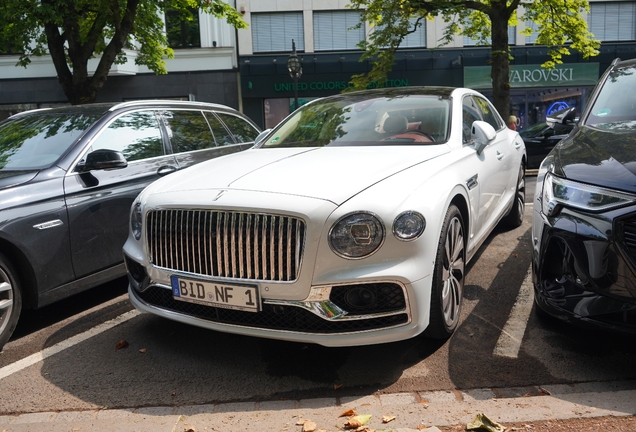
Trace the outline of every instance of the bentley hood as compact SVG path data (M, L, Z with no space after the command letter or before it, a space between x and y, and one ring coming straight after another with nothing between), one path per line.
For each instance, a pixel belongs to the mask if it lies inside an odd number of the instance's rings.
M562 141L555 149L554 158L556 174L572 180L628 192L636 193L636 128L636 122L625 123L605 124L601 127L591 126L582 126L577 129L574 134Z
M373 185L401 171L444 155L450 151L446 144L426 146L395 146L253 149L204 162L187 169L170 175L152 184L145 193L154 194L192 191L231 190L254 191L301 196L329 201L339 205L351 197Z

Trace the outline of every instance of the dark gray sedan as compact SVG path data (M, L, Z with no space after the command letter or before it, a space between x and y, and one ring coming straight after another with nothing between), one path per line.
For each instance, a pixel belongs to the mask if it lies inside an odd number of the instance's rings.
M260 131L255 124L239 112L226 106L205 103L168 101L137 101L117 104L98 104L37 110L17 114L0 123L0 350L11 336L23 308L35 309L124 275L122 247L126 239L131 204L143 188L160 177L202 161L249 148Z

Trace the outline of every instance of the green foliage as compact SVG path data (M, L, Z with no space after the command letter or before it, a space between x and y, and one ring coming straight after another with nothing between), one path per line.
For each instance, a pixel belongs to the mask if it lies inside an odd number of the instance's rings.
M138 50L136 64L146 66L157 74L166 73L165 59L174 56L166 37L163 15L166 10L175 11L182 16L187 16L192 9L200 9L217 17L224 17L228 23L238 28L247 28L238 10L221 0L3 0L3 12L0 16L0 53L19 54L18 65L26 67L34 56L51 55L62 85L71 102L94 98L97 94L80 96L74 93L90 93L102 87L112 63L119 64L126 62L126 49ZM93 80L87 76L87 61L97 56L102 56Z
M491 45L496 52L506 55L493 56L493 61L500 59L508 65L509 57L507 34L504 41L499 37L493 37L496 26L500 28L517 25L519 20L530 20L538 24L538 37L536 43L550 46L547 59L543 66L549 69L562 62L562 56L570 54L570 48L581 52L585 58L597 55L600 44L587 29L587 24L580 12L589 11L589 2L585 0L547 0L535 1L503 0L351 0L350 7L361 11L363 21L369 22L373 29L367 40L358 45L365 51L361 59L370 59L374 61L372 70L365 74L354 76L351 82L354 89L363 89L375 82L384 82L393 65L395 52L406 35L416 30L408 19L413 18L420 20L441 17L447 25L438 46L449 44L457 35L464 35L476 40L479 45ZM524 34L529 35L532 30L527 28Z

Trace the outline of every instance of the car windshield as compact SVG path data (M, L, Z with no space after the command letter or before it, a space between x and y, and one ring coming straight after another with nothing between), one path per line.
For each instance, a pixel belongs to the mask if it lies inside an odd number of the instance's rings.
M585 124L594 126L601 129L615 129L627 126L631 128L636 127L636 104L634 101L634 95L636 92L636 66L629 66L627 67L617 68L611 72L608 78L604 83L590 111L590 113Z
M448 140L450 104L449 99L434 95L405 95L381 97L372 97L361 95L350 95L316 101L301 108L272 133L261 147L305 147L379 145L429 145L444 142Z
M0 122L0 170L33 170L40 169L50 166L57 161L84 131L100 117L96 114L60 113L41 111L27 114L17 115Z

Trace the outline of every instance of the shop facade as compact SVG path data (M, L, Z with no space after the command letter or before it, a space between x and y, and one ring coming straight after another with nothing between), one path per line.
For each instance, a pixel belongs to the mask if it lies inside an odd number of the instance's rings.
M243 111L263 128L273 127L293 110L296 95L300 105L312 99L340 93L347 88L352 75L368 72L372 65L367 61L359 62L361 52L297 54L302 63L303 73L296 87L285 66L289 55L252 55L239 57L240 83ZM511 47L512 56L510 77L511 91L511 113L519 117L519 128L523 128L545 121L546 115L563 108L574 106L578 112L584 107L591 90L600 76L615 58L627 59L636 57L636 43L602 44L600 55L589 59L584 59L574 51L564 59L564 63L551 70L542 69L541 64L548 59L546 47ZM490 79L490 48L466 47L459 49L434 49L406 50L397 52L395 65L387 81L377 86L392 87L417 86L446 86L475 88L492 99L492 87Z

